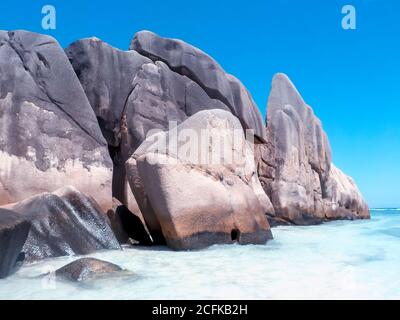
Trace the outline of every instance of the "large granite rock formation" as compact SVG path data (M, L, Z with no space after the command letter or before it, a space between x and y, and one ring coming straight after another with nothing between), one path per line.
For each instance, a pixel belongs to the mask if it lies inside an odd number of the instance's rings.
M264 243L272 237L265 214L274 212L272 206L262 189L257 175L252 146L246 139L240 121L229 112L217 109L199 112L168 132L157 133L145 140L127 163L127 170L130 183L154 240L164 238L169 246L175 249L187 249L200 248L218 243L231 243L236 241L242 244L253 243Z
M17 213L4 209L0 209L0 278L3 278L11 274L15 269L18 260L23 260L24 256L21 252L28 235L30 226L30 222L17 215Z
M228 74L207 54L179 40L162 38L148 31L137 32L128 51L118 50L95 38L79 40L63 51L53 38L24 31L0 32L0 205L17 212L0 211L0 247L5 257L0 262L0 275L6 275L12 270L19 255L21 242L28 261L69 254L86 254L98 249L120 249L119 244L107 222L106 212L121 243L130 238L142 244L165 243L176 249L199 248L216 243L263 243L272 236L265 215L274 223L311 224L333 219L369 218L368 207L354 182L332 164L330 144L320 122L287 77L281 73L274 77L268 104L267 127L263 125L260 113L251 96L239 80ZM243 139L246 128L254 131L255 145ZM220 151L229 151L238 158L229 162ZM202 137L202 130L207 134L206 144L189 139ZM205 155L219 160L218 164L198 158ZM112 208L112 196L123 203ZM142 222L143 218L151 234L151 240ZM24 233L29 223L30 229L26 242ZM213 143L222 138L223 146ZM174 144L178 149L164 149ZM68 188L58 189L68 185L78 188ZM237 144L237 134L242 141Z
M25 31L14 31L10 32L0 31L0 183L0 205L19 201L42 192L51 192L66 185L73 185L85 193L93 196L105 211L111 207L112 163L105 142L93 111L77 77L63 50L53 38Z
M368 207L353 181L331 164L331 149L326 135L322 128L321 122L314 114L312 109L306 104L297 90L285 74L278 74L274 77L268 103L267 111L268 143L258 149L259 167L259 174L263 183L264 189L272 201L276 213L270 218L275 223L314 224L329 219L345 218L349 219L370 217Z
M92 199L84 195L74 188L70 187L66 187L51 193L45 193L27 199L18 203L6 207L16 212L25 219L30 221L31 225L29 233L22 250L25 254L25 258L27 262L35 261L46 258L70 255L79 255L88 254L100 249L110 249L119 250L120 246L111 229L105 215L97 203Z
M174 47L175 40L161 38L149 32L139 32L132 42L131 51L122 51L114 48L95 38L79 40L68 47L66 52L96 114L111 151L114 163L114 196L126 205L131 210L130 202L134 202L126 182L124 163L146 138L150 130L159 129L165 131L187 119L198 111L210 109L221 109L230 111L240 119L245 128L253 129L261 141L266 137L261 116L249 93L237 79L225 73L214 60L199 50L183 42L179 42L181 51L173 54L167 50ZM187 68L191 70L190 76L183 68L175 66L177 55L187 56L191 54L192 58ZM162 49L167 56L154 59L155 55L145 50L155 46ZM169 61L169 57L174 57L174 61Z

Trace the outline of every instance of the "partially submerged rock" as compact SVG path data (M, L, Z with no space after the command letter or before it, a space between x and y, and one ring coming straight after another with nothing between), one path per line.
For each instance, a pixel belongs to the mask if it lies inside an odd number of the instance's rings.
M258 170L264 185L264 189L273 203L275 214L270 217L276 223L313 224L331 219L348 218L369 218L369 209L353 181L332 165L330 144L319 120L314 114L313 110L304 101L297 90L285 74L277 74L273 80L272 87L268 102L267 113L268 143L260 149L261 159Z
M0 31L0 195L0 205L16 202L43 192L51 192L66 185L72 185L95 199L104 210L111 208L112 163L103 137L94 113L76 75L63 50L52 37L24 31Z
M272 237L265 213L265 208L272 208L268 198L262 191L256 172L251 144L246 141L240 121L229 112L221 110L206 110L195 114L176 128L149 137L136 151L127 164L129 181L153 238L160 241L164 238L169 246L175 249L193 249L202 248L213 244L238 242L242 244L253 243L264 243Z
M23 254L21 255L22 248L27 238L30 226L29 222L21 217L15 212L3 209L0 209L0 278L3 278L11 274L15 269L18 260L23 260L24 258Z
M58 278L75 282L82 282L111 275L115 273L124 270L117 265L108 262L93 258L83 258L76 260L57 270L56 271L56 277Z
M19 213L24 219L28 219L31 223L31 227L29 233L22 250L25 254L25 257L28 262L35 261L46 258L70 255L82 255L91 253L97 250L106 249L112 249L117 250L121 248L110 227L104 214L94 200L84 195L77 190L71 187L67 187L58 190L52 193L46 193L35 196L10 206L12 210Z

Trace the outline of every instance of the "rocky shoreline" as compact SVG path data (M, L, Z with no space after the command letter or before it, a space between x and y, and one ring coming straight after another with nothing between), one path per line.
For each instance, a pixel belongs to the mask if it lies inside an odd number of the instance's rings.
M267 107L267 120L263 121L261 114L251 95L239 80L224 71L219 64L204 52L180 40L163 38L149 31L137 32L127 52L116 49L96 38L81 39L63 50L54 38L26 31L0 31L0 277L9 276L22 263L58 256L87 254L102 249L119 250L121 244L134 243L142 245L165 244L176 250L199 249L218 243L263 244L272 238L271 225L288 224L305 225L338 219L369 219L369 209L354 181L332 163L330 145L321 123L285 74L278 74L274 77ZM83 260L77 270L104 270L101 264Z

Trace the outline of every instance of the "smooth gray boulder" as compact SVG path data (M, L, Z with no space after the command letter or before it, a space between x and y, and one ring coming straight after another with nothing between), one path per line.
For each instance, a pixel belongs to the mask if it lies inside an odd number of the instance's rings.
M112 180L112 162L109 155L106 142L103 137L95 115L76 75L63 50L55 40L49 36L23 31L0 31L0 195L0 205L16 202L42 192L51 192L66 185L73 185L85 193L94 197L104 210L111 208L112 202L111 184Z
M275 223L312 224L335 218L369 218L369 210L359 191L353 182L332 165L330 144L324 131L321 122L315 115L311 107L306 104L297 90L287 76L283 74L277 74L273 80L267 108L267 121L268 143L260 149L259 173L265 190L274 205L275 213L270 219Z
M153 238L160 241L165 240L168 246L175 249L196 249L219 243L264 243L272 237L266 217L267 213L271 214L273 210L272 205L262 189L257 175L252 144L246 140L240 121L228 111L216 109L200 111L170 131L157 133L145 140L126 163L129 180L131 186Z
M27 220L22 218L15 212L3 209L0 208L0 279L8 276L16 270L17 261L24 261L24 256L21 252L28 235L30 227L30 222Z
M114 274L123 270L122 268L117 265L101 260L93 258L80 258L58 269L55 273L57 278L74 282L82 282L96 279L105 277Z
M52 257L72 255L82 255L91 253L97 250L117 250L121 249L119 243L111 229L104 213L96 202L91 198L84 195L73 187L66 187L51 193L46 193L37 195L15 204L8 205L7 208L19 214L21 218L28 220L31 225L28 236L24 244L22 251L24 252L26 261L30 262Z
M260 112L253 100L250 94L238 79L224 71L219 64L208 55L199 49L177 39L163 38L150 31L141 31L136 34L131 43L130 48L151 59L154 61L162 61L172 70L189 78L201 87L210 98L218 100L227 106L232 113L239 118L244 129L253 129L254 133L261 141L266 141L265 129Z

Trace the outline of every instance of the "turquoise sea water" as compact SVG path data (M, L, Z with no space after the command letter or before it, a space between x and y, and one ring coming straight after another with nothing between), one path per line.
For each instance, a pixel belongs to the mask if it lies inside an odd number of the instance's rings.
M47 277L43 275L77 258L67 257L48 260L22 267L17 273L6 279L0 280L0 299L332 299L400 299L400 210L374 210L370 221L347 221L333 222L318 226L296 227L279 227L273 229L274 239L266 245L258 246L253 245L247 246L234 245L214 246L205 250L190 252L174 252L161 247L149 249L126 248L122 251L99 252L91 256L115 263L128 270L123 274L83 284L73 284L55 280L51 273Z

